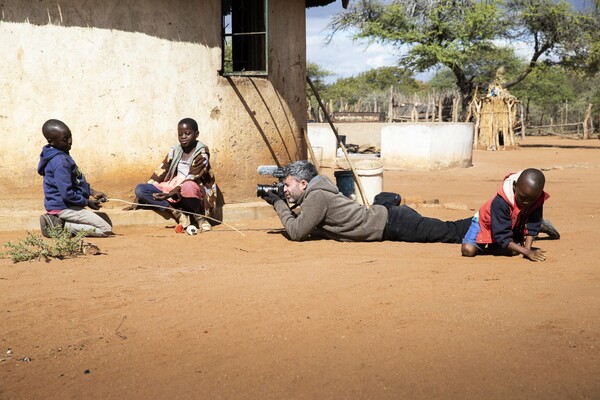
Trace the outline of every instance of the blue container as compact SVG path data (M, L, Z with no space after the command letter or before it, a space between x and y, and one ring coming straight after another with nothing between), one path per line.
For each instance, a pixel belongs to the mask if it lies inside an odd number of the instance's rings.
M355 185L354 178L353 174L351 170L345 170L341 171L335 171L334 175L336 179L336 184L340 192L347 197L349 197L354 194L355 190Z

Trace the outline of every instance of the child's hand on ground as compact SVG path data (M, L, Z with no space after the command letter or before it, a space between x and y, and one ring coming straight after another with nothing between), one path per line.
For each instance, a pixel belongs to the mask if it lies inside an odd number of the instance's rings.
M530 250L528 253L524 254L524 257L530 260L535 262L540 261L544 261L546 260L545 251L541 249L538 249L534 250Z

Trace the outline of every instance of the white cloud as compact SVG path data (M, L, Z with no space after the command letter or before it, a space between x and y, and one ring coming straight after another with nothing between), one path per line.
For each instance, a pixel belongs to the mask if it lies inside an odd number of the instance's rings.
M393 47L376 44L367 45L364 41L353 41L352 32L346 31L337 32L330 44L324 44L328 31L327 27L333 15L343 10L339 1L326 6L308 9L306 15L306 32L307 60L315 63L327 70L331 71L334 75L328 78L326 82L330 83L340 78L354 76L373 68L397 65L398 54Z
M385 46L378 44L368 44L363 41L352 41L352 31L338 31L330 44L326 46L325 41L328 31L327 26L332 16L342 11L341 1L337 1L324 7L315 7L306 10L306 32L307 60L315 63L327 70L331 71L333 75L326 79L327 83L331 83L340 78L355 76L370 69L386 66L396 66L400 55L398 50L392 46ZM531 47L524 43L514 42L504 42L497 41L497 45L508 45L514 48L517 54L526 59L531 58ZM592 0L569 0L578 9L590 6ZM425 73L417 74L416 78L427 81L431 78L435 71L426 71Z

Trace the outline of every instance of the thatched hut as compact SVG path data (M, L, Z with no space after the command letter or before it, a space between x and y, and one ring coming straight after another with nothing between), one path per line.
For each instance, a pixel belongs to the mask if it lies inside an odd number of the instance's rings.
M470 114L473 116L475 124L474 144L474 148L490 150L507 149L514 148L516 144L515 140L514 127L518 120L518 108L519 100L500 85L492 84L485 96L475 96L471 104Z

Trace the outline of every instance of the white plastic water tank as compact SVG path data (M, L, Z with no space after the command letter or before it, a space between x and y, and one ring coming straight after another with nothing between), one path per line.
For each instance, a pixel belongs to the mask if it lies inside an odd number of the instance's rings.
M401 169L434 170L461 167L465 168L472 166L472 157L474 125L470 123L453 123L449 122L433 123L405 123L384 125L381 131L381 157L385 169Z

